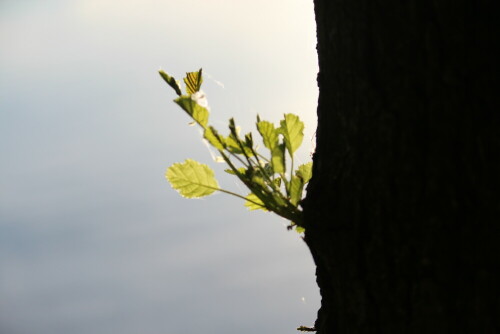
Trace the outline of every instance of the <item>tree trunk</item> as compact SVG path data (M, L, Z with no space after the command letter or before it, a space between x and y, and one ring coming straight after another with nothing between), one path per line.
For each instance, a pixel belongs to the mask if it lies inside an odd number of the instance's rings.
M500 196L500 112L496 107L498 60L493 52L494 40L498 33L498 24L492 1L430 0L315 0L319 63L318 83L319 87L317 146L314 158L314 172L304 204L306 227L305 239L317 264L317 281L323 298L315 328L320 334L367 333L500 333L500 275Z

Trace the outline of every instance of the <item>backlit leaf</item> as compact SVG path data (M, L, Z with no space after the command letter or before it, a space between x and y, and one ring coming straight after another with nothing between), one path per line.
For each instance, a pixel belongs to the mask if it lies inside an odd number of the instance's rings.
M266 121L261 121L258 117L257 128L263 139L264 146L270 150L271 154L271 160L273 168L276 173L281 173L285 172L284 152L280 149L279 144L279 132L274 128L274 124Z
M303 139L304 122L300 121L299 117L293 114L285 114L284 120L280 121L281 126L279 129L280 133L284 136L286 147L291 157L302 143Z
M243 154L243 152L242 147L244 150L245 154L249 157L254 156L251 146L247 145L249 144L247 137L244 141L239 138L237 132L237 127L234 127L234 132L232 129L229 136L225 138L225 142L227 146L226 149L232 153L239 154Z
M253 147L253 140L252 133L250 132L245 135L245 140L244 142L246 147L251 148Z
M290 202L295 206L297 206L299 202L302 198L302 193L304 185L304 183L301 178L300 178L296 176L292 176L290 182Z
M272 156L271 157L271 162L275 172L278 173L284 173L285 171L285 148L284 144L279 144L278 146L274 147L272 151L271 152Z
M271 193L273 200L273 201L276 205L281 207L283 208L287 206L286 200L285 200L279 192L273 192Z
M239 145L237 140L234 138L235 137L231 135L226 138L225 139L227 145L229 150L233 153L239 154L242 152Z
M244 167L241 167L237 169L240 174L245 174L246 170ZM234 175L236 175L236 173L231 169L225 169L224 171L229 174Z
M201 87L202 81L203 83L202 73L202 69L198 70L200 71L194 72L190 72L186 73L186 78L185 76L184 81L186 85L186 90L188 94L193 94L199 91Z
M190 159L188 159L183 163L175 163L167 169L166 176L172 187L180 193L183 197L190 198L197 198L206 196L211 194L215 191L219 189L218 183L214 176L214 171L209 166Z
M271 150L276 146L278 145L278 134L275 129L274 125L270 122L266 121L261 121L257 122L257 128L263 139L264 146Z
M295 229L297 233L303 233L305 232L305 228L301 226L296 225Z
M282 179L279 177L278 177L272 181L274 182L274 183L278 188L281 187Z
M260 175L259 174L261 173L255 173L251 178L252 183L259 185L264 188L267 186L267 185L264 178Z
M303 164L299 166L296 172L296 175L302 178L304 184L308 183L312 176L312 167L313 163L312 162L308 162L310 163Z
M169 75L165 72L163 70L159 70L159 73L160 75L168 85L174 89L177 95L181 96L182 94L182 92L178 81L176 81L173 77Z
M247 196L246 195L247 200L244 205L250 210L261 210L268 211L264 204L255 194L251 193Z
M203 127L205 128L208 123L209 113L207 109L200 105L194 100L189 96L184 95L174 100L178 105L190 115L193 119L195 121Z
M212 126L205 128L204 135L204 137L212 146L221 151L224 150L224 138L218 134L218 133Z

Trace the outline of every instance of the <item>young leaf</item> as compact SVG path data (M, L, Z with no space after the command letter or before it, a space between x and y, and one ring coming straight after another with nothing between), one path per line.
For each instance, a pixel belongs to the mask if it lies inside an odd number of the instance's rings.
M245 147L247 147L251 149L253 146L253 139L251 131L250 133L246 134L245 137Z
M232 134L230 134L225 140L227 146L227 150L235 154L243 154L241 147L243 147L247 156L253 156L253 152L252 152L251 148L248 147L244 141L242 141L238 138L237 138Z
M257 124L257 128L263 139L264 146L271 150L276 146L278 145L278 134L275 129L273 124L267 121L258 121Z
M273 148L271 152L272 156L271 158L271 162L275 172L278 173L284 173L285 171L285 148L284 144L280 144Z
M187 158L184 163L175 163L167 169L166 176L172 187L180 193L183 197L190 198L197 198L206 196L211 194L215 191L220 189L217 181L214 176L214 171L208 166Z
M301 226L295 225L296 226L295 229L297 233L303 233L305 232L305 228Z
M244 167L241 167L237 169L240 174L245 174L246 170ZM225 169L224 171L229 174L234 175L236 175L236 173L231 169Z
M282 179L279 177L277 177L277 178L273 180L273 181L278 188L281 187Z
M250 210L259 210L268 211L264 204L255 194L251 193L246 197L248 199L247 200L244 205Z
M304 122L300 121L299 117L293 114L285 114L284 120L280 121L281 126L279 129L280 133L284 136L286 147L291 157L302 143L303 137Z
M204 136L204 137L212 146L221 151L224 150L225 142L223 137L219 135L217 131L211 126L206 128L205 127Z
M199 91L201 87L202 81L203 83L202 73L202 69L201 69L197 72L190 72L186 73L186 78L185 76L184 81L186 85L186 90L189 95L193 94Z
M162 70L158 70L160 75L168 85L174 89L177 95L181 96L182 94L182 92L179 83L172 77Z
M279 148L279 142L278 131L274 127L272 123L265 121L261 121L258 117L257 128L263 139L264 146L270 150L271 154L271 160L273 168L276 173L285 173L285 164L283 151Z
M297 206L299 201L302 199L302 195L304 184L303 180L299 177L295 176L292 176L290 182L290 202L295 206Z
M233 117L229 121L229 125L230 135L226 138L227 150L235 154L243 154L249 157L254 155L252 149L252 147L248 145L253 143L250 135L246 136L245 140L241 140L239 137L239 127L236 126Z
M181 96L174 100L178 105L190 115L193 119L195 121L200 124L204 129L208 123L209 113L207 109L199 104L189 96L183 95L185 96Z
M266 188L267 186L267 185L264 178L260 175L259 174L261 173L255 173L251 178L252 183L256 184L254 185L259 185L263 188Z
M308 183L312 176L312 162L308 162L308 163L300 165L297 170L296 173L297 176L301 178L302 178L304 184Z

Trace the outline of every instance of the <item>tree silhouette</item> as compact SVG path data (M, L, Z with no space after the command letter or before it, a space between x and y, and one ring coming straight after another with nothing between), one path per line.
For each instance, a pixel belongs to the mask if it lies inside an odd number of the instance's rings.
M500 275L500 180L500 116L496 107L498 62L493 49L498 28L491 1L445 1L315 0L319 63L318 85L319 89L317 144L312 177L304 204L306 229L305 238L315 260L322 302L316 323L317 333L500 333Z

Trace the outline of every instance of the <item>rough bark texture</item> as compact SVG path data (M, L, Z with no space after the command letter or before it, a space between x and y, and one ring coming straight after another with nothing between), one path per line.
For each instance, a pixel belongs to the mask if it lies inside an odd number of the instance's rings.
M500 333L500 275L500 197L500 120L497 108L497 60L493 48L499 25L491 1L437 0L315 0L319 63L318 83L320 90L318 113L317 147L314 159L314 173L304 205L307 228L305 238L317 265L317 279L323 299L316 326L319 333Z

